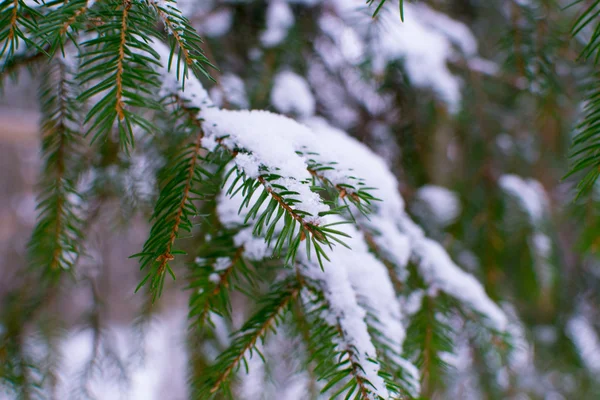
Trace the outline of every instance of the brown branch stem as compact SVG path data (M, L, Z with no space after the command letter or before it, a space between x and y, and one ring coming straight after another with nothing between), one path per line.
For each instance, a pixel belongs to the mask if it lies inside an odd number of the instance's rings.
M168 262L174 259L174 256L171 254L172 246L177 236L186 202L188 201L189 195L193 181L194 173L198 159L198 154L201 148L201 142L204 135L203 131L200 129L195 142L193 156L188 167L188 172L182 198L175 217L175 222L169 238L166 250L161 255L157 257L157 261L161 261L160 262L157 272L159 276L163 274Z
M116 84L116 102L115 109L119 120L121 121L125 118L124 111L124 104L122 99L123 95L123 77L124 69L125 49L127 38L127 22L129 9L131 8L131 0L123 0L123 10L120 39L119 50L119 55L117 61Z

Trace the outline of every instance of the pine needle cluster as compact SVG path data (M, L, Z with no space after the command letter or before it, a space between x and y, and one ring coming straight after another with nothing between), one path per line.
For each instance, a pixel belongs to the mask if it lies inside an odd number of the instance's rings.
M473 277L460 269L441 245L431 240L404 210L395 179L381 160L364 146L343 133L334 144L356 151L355 166L335 158L334 146L320 145L320 140L340 134L335 128L308 121L307 127L288 117L265 112L218 109L202 86L219 74L206 55L203 40L174 0L84 0L35 2L16 0L0 3L0 54L2 76L18 74L18 68L33 63L43 70L40 94L43 169L40 175L37 222L29 243L30 267L52 288L58 290L65 276L77 277L79 260L85 255L86 226L93 217L86 187L86 166L101 169L118 159L129 159L145 142L158 154L157 193L149 220L151 227L140 252L136 253L142 275L135 292L147 289L153 303L160 301L168 277L182 279L189 294L190 355L190 392L198 399L236 398L236 385L257 356L267 365L270 357L264 351L270 339L284 330L303 343L302 372L309 372L320 395L329 398L366 399L408 399L432 395L450 374L446 355L455 351L457 334L451 323L469 321L494 341L490 352L502 358L508 349L507 317ZM574 157L578 157L572 172L588 171L580 187L589 188L600 174L598 134L600 107L600 89L592 89L575 142ZM0 378L17 391L25 391L26 386L45 388L45 380L32 384L24 379L33 373L17 343L0 344ZM230 342L215 358L205 357L200 342L218 334L218 323L231 328ZM509 66L518 68L521 56L532 62L525 70L540 69L543 77L552 64L547 58L514 53L507 58ZM600 12L600 1L595 1L574 24L574 35L595 23ZM600 29L595 25L581 58L599 59ZM234 298L248 299L247 317L241 326L233 324ZM374 19L392 2L369 0L365 1ZM400 300L418 302L411 313L402 314ZM532 54L540 51L533 39L518 49ZM185 239L194 237L200 245L190 250ZM273 149L287 151L285 160L272 155ZM404 18L404 2L399 0L400 24ZM531 36L531 32L510 33Z

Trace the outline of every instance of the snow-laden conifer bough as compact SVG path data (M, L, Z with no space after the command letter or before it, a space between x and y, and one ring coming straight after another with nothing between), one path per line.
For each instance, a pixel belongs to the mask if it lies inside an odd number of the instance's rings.
M197 282L198 293L192 296L192 315L202 325L216 314L226 314L228 306L210 297L226 290L235 275L248 268L247 263L280 259L281 270L261 308L235 335L230 347L216 359L210 374L202 378L200 392L211 393L227 389L234 372L249 358L258 357L258 343L287 318L286 314L299 304L306 322L315 327L314 341L307 346L315 358L330 357L331 366L320 364L323 389L328 393L342 392L355 393L361 398L393 398L404 395L417 396L419 392L419 370L402 354L407 322L397 290L406 282L408 264L413 264L427 287L427 296L447 295L456 299L491 331L502 333L507 329L507 318L497 305L489 299L478 281L455 264L441 245L427 237L405 212L404 203L397 189L398 183L382 159L361 143L317 117L309 117L299 122L282 115L260 110L238 111L216 108L198 80L189 76L183 88L167 65L170 49L155 40L153 47L161 56L162 91L197 126L192 153L204 163L188 170L201 180L221 174L224 184L217 197L218 216L224 232L231 232L235 249L229 257L205 258L198 260L208 272L203 278L211 282L208 288ZM172 250L168 257L148 255L149 276L158 291L164 278L164 263L174 257ZM160 195L163 199L173 194L168 184Z
M233 379L244 373L244 365L255 368L265 342L284 328L287 336L305 330L306 367L316 377L319 391L330 397L390 399L420 396L422 349L405 350L408 329L429 300L444 296L455 302L457 309L500 338L507 332L507 316L486 294L480 282L457 266L442 245L427 237L406 213L397 182L384 160L346 133L315 115L315 102L304 79L288 71L279 71L271 101L281 112L298 115L299 120L262 110L230 110L217 107L193 72L207 75L207 60L200 46L201 40L184 15L167 0L100 2L75 0L45 22L60 21L62 29L50 39L55 51L74 51L67 39L82 15L91 10L110 16L92 33L81 36L80 47L91 51L79 61L59 62L58 78L66 89L50 97L43 115L47 126L62 133L46 143L46 156L54 168L55 184L41 200L58 215L42 211L39 235L53 222L59 244L40 242L31 251L51 257L49 271L56 275L75 266L82 235L72 181L64 177L72 160L65 160L65 149L81 139L74 124L82 116L75 103L97 100L85 118L94 140L106 138L117 125L120 144L126 153L133 147L136 129L150 131L154 128L143 112L168 109L174 129L184 140L163 168L161 188L152 217L152 228L140 254L135 254L145 275L137 289L148 285L155 298L161 295L167 274L175 275L171 261L184 258L176 240L185 233L195 234L194 224L208 204L217 215L209 215L211 231L187 280L190 291L190 318L195 328L217 330L218 320L231 316L230 292L266 284L268 293L257 297L256 312L234 333L227 349L220 353L203 374L194 377L195 398L209 398L220 392L231 394ZM407 70L417 85L432 86L454 112L460 103L460 86L446 67L453 41L466 55L475 53L474 39L463 31L464 25L445 22L445 35L426 31L416 12L417 6L406 5L408 21L404 31L380 37L367 48L375 53L374 69L407 55ZM294 21L288 3L274 0L269 7L266 30L260 39L266 47L278 44ZM351 33L339 17L323 16L332 20L320 23L332 41L315 44L317 52L333 52ZM443 51L435 54L410 45L407 32L424 37ZM409 60L427 56L439 74L425 74ZM157 20L163 25L173 46L164 45L153 31ZM360 63L366 50L346 47L342 55ZM328 59L325 66L353 79L353 72ZM420 9L433 22L444 18L424 6ZM70 99L73 79L82 84L82 92ZM342 0L331 1L342 16L349 8ZM377 99L371 112L385 111L386 99ZM160 100L139 95L137 89L147 95L160 91ZM434 312L432 318L444 322L445 315ZM149 8L156 20L144 19ZM15 13L26 7L18 0ZM232 93L222 89L222 100ZM411 298L410 312L404 309Z

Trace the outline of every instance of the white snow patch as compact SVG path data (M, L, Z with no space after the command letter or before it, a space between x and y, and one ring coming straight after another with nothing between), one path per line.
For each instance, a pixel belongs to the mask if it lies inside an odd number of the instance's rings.
M304 78L290 71L282 71L275 76L274 81L274 85L271 94L271 102L279 112L286 114L295 114L301 117L307 117L315 114L315 100L307 83Z
M230 31L233 23L233 11L229 8L220 8L206 16L198 26L199 31L206 36L211 37L219 37L224 35Z
M220 85L212 88L210 92L211 97L217 107L223 107L225 101L234 106L241 109L247 109L249 106L249 102L245 87L244 81L238 76L230 73L225 73L220 79Z
M567 325L567 333L575 345L584 364L591 372L597 375L600 374L600 339L592 324L588 320L584 315L578 315L571 318Z
M502 175L499 180L500 187L508 194L517 199L527 214L534 225L539 224L544 218L547 213L549 201L543 186L537 181L533 179L524 179L516 175Z
M266 30L261 35L260 40L264 47L274 47L281 43L286 37L289 30L295 21L291 8L287 3L281 0L271 0L267 10L266 21Z
M375 73L381 73L391 61L403 60L407 72L413 84L419 87L432 88L454 114L461 108L461 80L450 72L447 62L462 58L476 58L477 48L477 41L467 26L421 3L415 4L404 2L404 22L400 22L399 9L397 1L388 0L376 19L372 20L370 9L362 13L358 10L364 5L362 0L332 0L333 6L348 26L354 28L363 43L352 47L367 49L373 60L373 65ZM334 26L333 18L327 18L327 28L321 23L322 29L330 36L333 31L338 38L338 47L341 29ZM489 68L491 66L474 63L475 67Z
M443 247L438 243L425 237L418 239L413 236L413 253L418 264L419 271L430 287L436 287L463 302L487 318L494 328L500 331L505 331L508 322L506 316L498 306L488 298L481 284L475 278L458 267L451 259Z
M429 219L437 225L441 227L445 227L456 221L461 211L461 206L460 201L456 193L446 188L435 185L426 185L418 189L416 196L417 202L422 204L416 204L416 206L425 218Z

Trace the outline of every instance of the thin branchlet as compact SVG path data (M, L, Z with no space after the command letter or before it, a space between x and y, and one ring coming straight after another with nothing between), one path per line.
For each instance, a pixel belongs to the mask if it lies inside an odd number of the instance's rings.
M205 376L200 384L200 393L203 398L208 398L218 391L224 388L231 379L231 375L245 358L248 352L259 352L256 348L258 341L266 336L283 317L284 311L289 309L291 304L297 299L302 288L300 283L293 278L279 283L262 301L263 305L243 326L229 348L217 358L211 372Z
M72 162L79 134L75 129L78 112L74 100L75 84L69 80L70 73L65 62L57 61L51 66L42 89L43 104L42 149L46 160L39 198L39 218L29 244L30 256L32 264L45 270L51 276L55 276L63 270L71 269L74 265L74 256L81 251L80 245L82 221L75 202L80 201L80 195L76 192L74 183L75 179L73 169L66 164Z
M197 211L192 202L192 193L195 192L194 185L202 182L205 177L209 176L208 172L200 166L201 158L202 139L204 135L201 125L188 118L184 118L190 125L187 129L196 133L191 147L187 144L181 147L181 157L176 157L174 165L168 167L170 172L161 191L154 213L155 222L150 232L150 236L145 245L142 253L133 255L141 258L142 268L152 267L138 287L138 289L151 277L151 287L155 298L161 293L166 271L173 275L168 263L175 259L173 247L182 227L191 232L191 218ZM180 102L176 99L175 103L179 110L183 109Z
M127 42L127 27L128 13L131 6L131 0L123 0L123 9L121 25L120 40L118 57L117 62L117 70L115 78L116 80L116 110L118 118L121 122L124 118L124 106L122 97L123 87L123 77L125 53L125 49Z
M176 41L184 56L185 63L189 66L193 65L194 61L191 56L184 41L175 26L169 15L153 0L151 3L153 7L162 20L165 24L170 34L172 34Z
M72 25L76 22L78 18L84 14L85 14L88 9L89 4L89 0L84 5L75 11L71 17L70 17L63 23L58 35L62 36L67 33L67 32Z
M198 321L202 324L206 319L210 311L211 307L211 300L217 297L221 292L229 287L229 277L233 274L235 266L240 260L244 253L244 247L242 246L237 249L233 257L228 265L219 275L219 280L215 287L211 290L206 299L202 311L198 317Z
M164 24L166 31L173 37L171 52L168 62L169 70L176 52L178 54L176 72L177 79L180 80L183 88L185 87L185 82L188 77L188 70L191 69L194 73L198 73L213 81L214 80L207 70L208 67L214 68L205 55L202 47L203 41L189 21L178 8L168 3L175 3L175 0L167 0L160 2L153 0L148 0L147 3L158 17L159 21Z
M9 30L8 34L7 41L11 41L14 39L15 35L15 31L17 28L18 11L19 5L19 0L13 0L13 7L12 14L9 26Z
M271 328L275 320L279 315L279 313L287 307L289 303L296 299L297 296L300 291L300 287L295 287L283 300L278 306L272 316L265 320L261 327L254 333L246 345L242 349L239 354L221 375L210 390L211 393L216 392L223 383L228 378L231 373L239 364L242 358L244 357L246 352L256 345L257 341L266 334L267 330Z
M190 158L188 170L188 174L183 192L182 198L175 216L175 222L168 241L167 248L164 253L157 257L157 261L161 261L157 272L160 276L164 273L165 267L168 262L174 259L174 257L171 253L172 246L177 236L182 218L183 211L187 202L188 202L194 174L195 168L198 161L198 157L194 156ZM199 154L203 133L201 130L195 139L193 154L195 155Z
M57 198L56 207L56 213L58 217L56 222L53 241L57 244L53 252L50 264L50 270L57 270L59 267L59 259L60 255L63 250L58 245L63 225L63 218L62 220L63 211L64 197L59 195ZM55 174L56 186L56 190L60 193L64 192L65 152L66 143L65 136L59 133L59 139L58 148L56 151L56 157L55 162L56 170ZM61 78L59 85L58 99L60 115L65 115L65 110L66 106L64 100L66 97L66 92L63 80ZM56 127L56 131L65 130L64 123L61 121ZM45 134L53 134L52 132L48 132ZM64 67L60 69L62 73Z
M318 240L325 240L323 233L315 228L319 225L316 223L309 223L292 208L285 201L280 195L276 193L273 189L268 183L263 176L259 176L257 179L265 188L274 200L278 203L280 207L284 209L286 213L299 223L300 223L302 227L314 237Z

